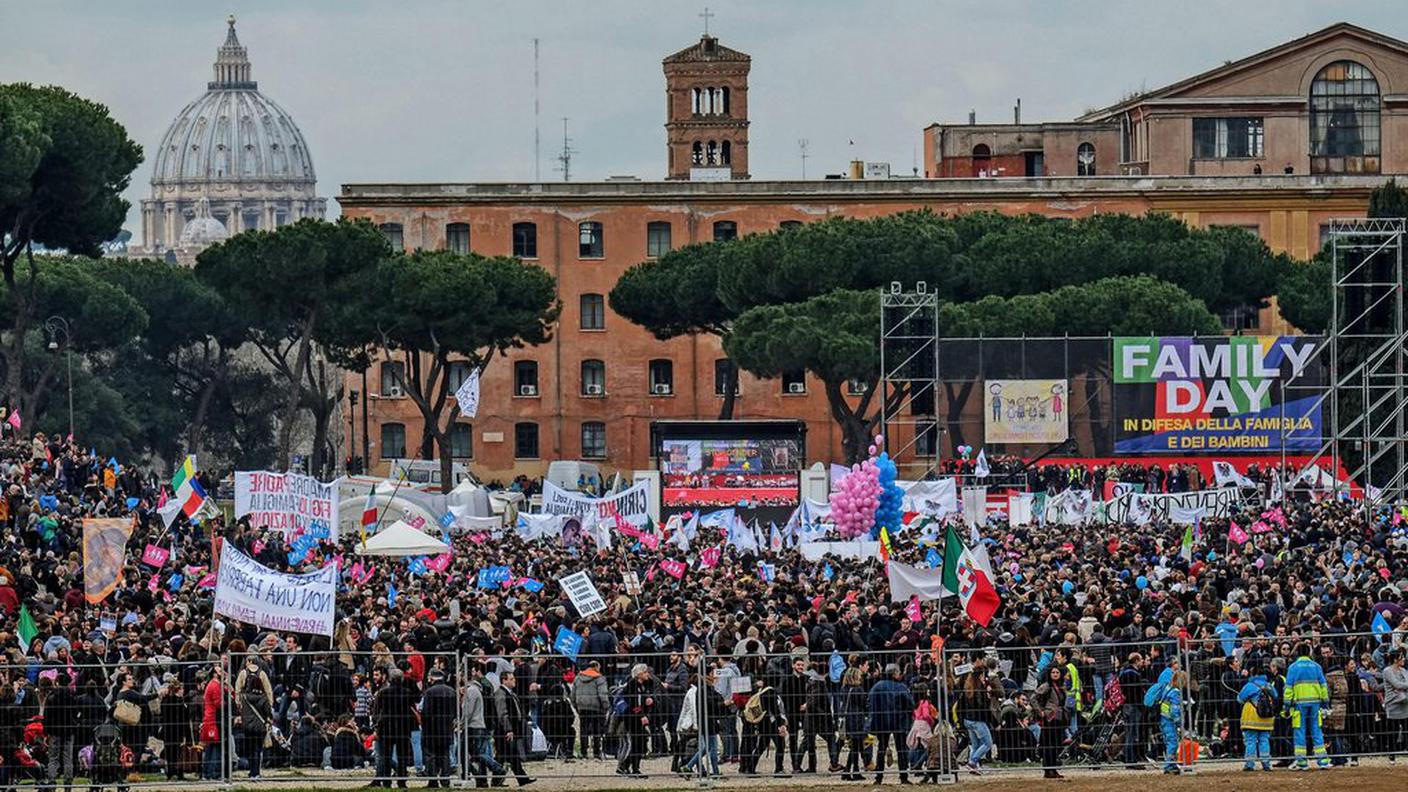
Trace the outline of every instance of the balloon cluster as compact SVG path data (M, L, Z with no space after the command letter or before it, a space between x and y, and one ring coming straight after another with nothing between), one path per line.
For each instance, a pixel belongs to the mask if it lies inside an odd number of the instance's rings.
M902 514L903 491L896 482L898 472L894 461L889 457L887 452L881 452L876 462L879 482L882 488L878 501L878 506L875 516L875 526L872 531L874 537L878 537L881 525L893 533L901 527ZM878 445L882 438L877 438Z
M868 447L869 458L855 465L838 481L830 498L832 519L843 539L854 539L863 535L878 536L879 526L883 525L892 530L898 527L901 517L903 490L896 484L897 468L886 452L877 453L885 438L877 434L874 444Z
M960 455L961 459L964 461L968 460L973 452L973 447L970 445L959 445L956 449Z
M832 520L843 539L853 539L870 532L875 524L875 516L882 490L879 478L879 468L875 457L876 445L871 445L868 449L871 455L869 459L857 464L837 482L830 498Z

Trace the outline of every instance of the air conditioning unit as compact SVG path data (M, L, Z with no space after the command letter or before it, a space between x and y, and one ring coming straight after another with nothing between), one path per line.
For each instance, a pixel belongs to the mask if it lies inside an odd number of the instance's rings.
M799 382L793 382L788 384L787 391L790 394L805 394L805 383Z
M586 384L584 391L585 395L590 396L600 396L604 394L604 389L602 385L598 384Z
M537 385L525 384L519 386L519 396L532 397L538 395Z
M403 388L398 384L390 384L386 389L385 398L400 398L404 396Z
M670 395L671 391L671 385L664 383L657 383L652 386L652 394L657 395Z

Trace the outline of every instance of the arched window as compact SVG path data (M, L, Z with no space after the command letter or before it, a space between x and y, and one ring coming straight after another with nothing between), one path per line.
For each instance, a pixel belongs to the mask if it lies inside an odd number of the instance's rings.
M1084 142L1079 144L1076 154L1077 176L1096 176L1096 154L1095 147L1090 142Z
M720 156L720 164L725 165L729 165L731 162L731 145L730 141L724 141L721 143Z
M692 145L691 161L693 165L698 166L703 164L704 160L703 145L701 141L695 141Z
M706 163L709 167L718 165L718 147L716 141L711 140L706 143Z
M512 225L512 247L513 255L522 258L537 258L536 224L531 222L519 222Z
M581 396L605 396L605 365L603 361L596 359L582 360L581 367Z
M977 144L972 151L972 175L976 177L990 175L990 161L991 155L990 148L985 144Z
M727 116L730 112L730 89L726 86L720 89L721 102L719 112L723 115Z
M381 424L381 437L380 458L385 459L401 459L406 457L405 440L406 436L404 423L389 422Z
M1367 68L1353 61L1337 61L1324 67L1312 82L1310 98L1310 148L1312 173L1345 173L1366 172L1377 173L1380 169L1380 113L1381 99L1378 82Z
M451 429L450 436L450 447L452 459L471 459L473 455L472 444L473 433L471 424L465 423L455 423Z
M691 90L691 105L693 114L699 114L701 109L701 93L700 89L696 87Z
M583 330L603 330L605 322L605 301L604 296L598 293L583 293L580 298L580 320L579 327Z
M604 256L604 231L601 223L594 221L586 221L579 224L579 258L600 258Z
M582 458L587 459L604 459L607 455L606 426L604 422L588 421L581 424L581 436Z
M446 249L456 253L470 253L470 226L465 223L451 223L446 225Z

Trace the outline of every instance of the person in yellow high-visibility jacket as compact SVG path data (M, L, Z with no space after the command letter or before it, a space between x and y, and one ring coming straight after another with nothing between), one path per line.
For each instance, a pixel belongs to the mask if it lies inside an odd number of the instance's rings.
M1326 678L1321 666L1311 658L1309 644L1301 643L1295 647L1296 659L1287 670L1284 687L1285 713L1290 718L1294 739L1294 750L1297 770L1307 769L1308 742L1320 769L1328 769L1330 764L1322 729L1322 719L1329 702L1329 697Z

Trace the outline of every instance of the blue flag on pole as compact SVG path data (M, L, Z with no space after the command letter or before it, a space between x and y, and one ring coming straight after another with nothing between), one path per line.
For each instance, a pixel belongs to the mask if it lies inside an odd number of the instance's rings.
M447 512L443 515L442 515L439 521L442 528L449 529L454 525L456 519L452 512Z
M387 587L387 601L388 607L394 607L398 594L398 593L393 583L388 582Z
M408 563L408 569L409 573L415 576L422 576L428 573L425 557L421 556L410 559Z
M1381 611L1376 613L1371 625L1372 630L1381 642L1387 636L1392 633L1392 627Z
M584 642L582 636L562 625L558 628L552 648L575 663Z

